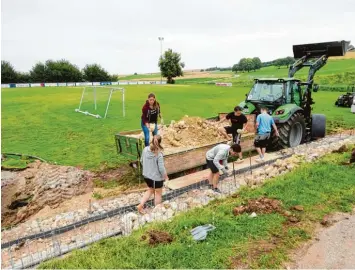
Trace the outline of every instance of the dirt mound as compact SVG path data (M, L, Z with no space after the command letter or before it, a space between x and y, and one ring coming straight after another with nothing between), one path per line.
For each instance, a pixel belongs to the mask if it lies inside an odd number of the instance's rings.
M17 174L15 179L9 184L2 188L2 226L14 225L26 219L46 206L53 208L58 207L60 203L73 197L87 192L91 187L91 182L88 173L74 167L51 165L37 161L30 164L27 169Z
M352 151L350 161L349 162L351 163L355 163L355 147Z
M148 232L149 239L149 243L152 247L153 246L160 244L167 244L172 242L173 240L173 238L169 233L161 231L156 230L152 230ZM142 236L142 240L146 240L148 236L144 235Z
M277 212L281 212L281 202L277 200L263 197L261 198L248 200L248 201L247 205L242 205L234 208L232 213L236 216L245 213L254 213L252 212L258 213L265 214Z
M332 153L343 153L348 151L348 149L346 145L343 145L337 149L332 151Z
M164 126L160 131L160 133L163 138L163 146L167 148L174 147L194 147L207 144L217 143L226 140L219 133L217 130L219 126L217 122L211 121L206 120L198 117L185 117L178 122L173 122L168 127Z
M222 123L197 117L193 117L185 116L179 122L171 121L170 126L159 126L159 133L162 137L162 145L164 148L164 153L167 154L175 152L177 148L182 149L187 149L205 145L208 144L218 143L226 140L218 131L218 128L229 124L225 122ZM139 135L129 135L129 136L142 139L145 137L142 131Z

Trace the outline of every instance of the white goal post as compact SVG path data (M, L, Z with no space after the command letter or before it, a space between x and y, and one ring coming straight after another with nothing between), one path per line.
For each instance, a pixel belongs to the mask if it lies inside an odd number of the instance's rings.
M115 92L120 91L122 95L122 107L123 117L125 117L125 90L126 89L117 87L97 86L94 86L90 87L84 87L82 93L79 106L75 111L76 112L82 113L86 115L92 116L98 118L106 118L107 116L110 103L112 95ZM103 117L101 115L97 114L89 113L91 112L81 110L81 108L84 96L87 91L87 89L93 89L93 97L94 101L95 111L97 110L97 90L102 89L110 89L108 99L106 106L105 113Z

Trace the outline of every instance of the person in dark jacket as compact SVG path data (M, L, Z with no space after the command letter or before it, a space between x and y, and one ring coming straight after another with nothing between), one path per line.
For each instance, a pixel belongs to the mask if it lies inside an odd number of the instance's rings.
M142 109L141 124L145 139L145 146L149 146L150 140L150 132L152 132L153 136L157 135L158 133L158 117L162 118L161 117L160 104L157 102L155 94L152 93L148 95L148 98Z
M162 201L162 190L164 182L169 180L165 167L164 162L161 143L162 140L160 135L154 136L150 146L145 147L142 153L141 160L140 159L143 169L143 176L146 183L149 189L144 194L140 203L137 208L140 213L144 214L144 205L154 193L154 200L155 206L159 205Z

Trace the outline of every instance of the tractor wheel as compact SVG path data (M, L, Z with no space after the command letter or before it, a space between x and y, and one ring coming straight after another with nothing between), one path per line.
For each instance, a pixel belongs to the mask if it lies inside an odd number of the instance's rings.
M321 114L313 114L312 117L311 139L321 138L325 137L326 131L326 116Z
M291 116L289 120L278 127L279 133L280 135L277 141L277 143L281 148L294 147L298 146L299 145L304 142L306 131L306 126L305 122L304 117L301 113L295 113L295 114Z

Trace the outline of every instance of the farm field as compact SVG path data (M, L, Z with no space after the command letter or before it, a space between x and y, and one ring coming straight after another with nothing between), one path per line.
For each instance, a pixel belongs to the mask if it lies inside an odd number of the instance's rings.
M98 119L73 112L78 106L80 100L82 88L79 87L28 88L2 89L2 152L18 153L35 155L52 162L63 165L72 165L94 170L105 168L115 167L125 161L116 152L114 138L115 133L125 130L140 129L140 120L141 108L149 92L155 92L162 107L162 112L165 123L182 118L184 115L206 117L213 116L220 112L228 111L244 99L250 87L220 87L212 85L170 85L156 86L140 85L126 85L126 117L122 118L121 96L118 92L114 94L107 119ZM355 115L351 114L349 108L338 108L333 105L340 92L319 92L314 94L315 106L314 113L326 113L328 121L328 129L338 127L355 128ZM101 89L103 93L98 93L98 107L101 115L103 114L107 100L108 90ZM93 99L83 104L83 110L93 108Z
M273 66L262 68L260 70L242 73L238 73L238 78L234 77L235 73L231 71L202 71L204 72L196 71L188 71L184 72L184 77L180 77L176 78L176 83L180 84L189 83L195 83L213 80L220 81L231 81L236 82L239 80L251 79L255 77L281 77L279 78L287 77L288 69L284 66L280 68ZM330 58L325 66L316 73L315 80L316 82L318 76L332 75L347 72L355 72L355 56L354 58L355 53L347 53L351 55L340 59L336 59ZM146 74L130 75L120 76L118 80L160 80L160 73L153 73L151 74ZM308 73L308 69L305 68L299 71L296 77L301 76L305 77Z

